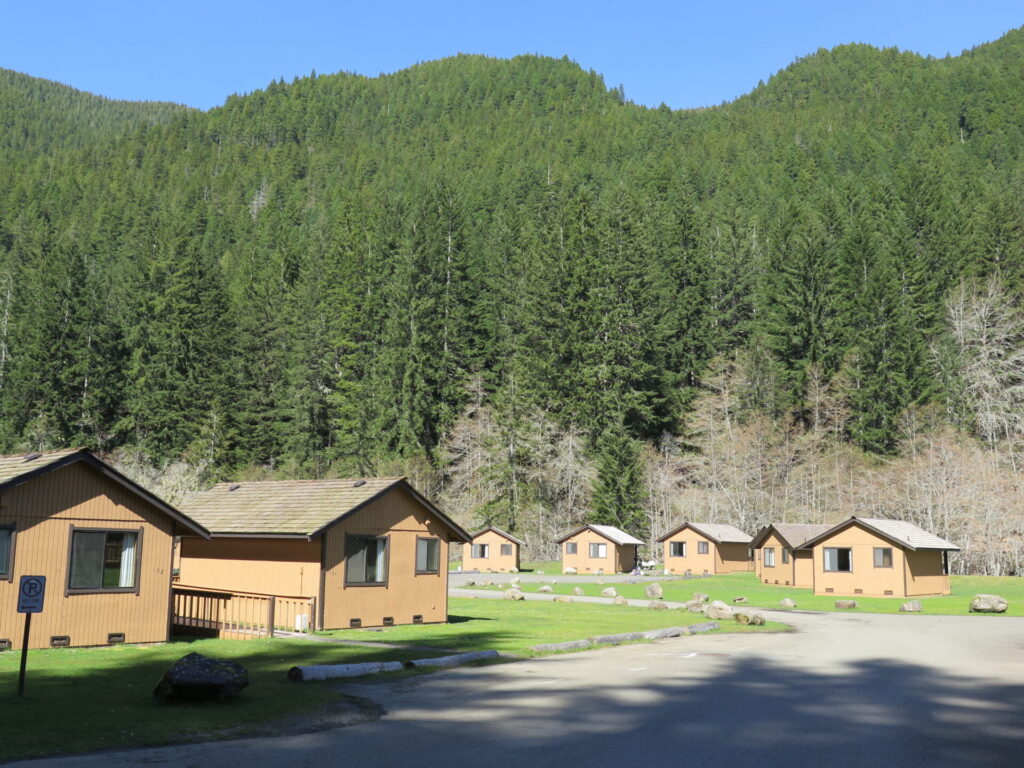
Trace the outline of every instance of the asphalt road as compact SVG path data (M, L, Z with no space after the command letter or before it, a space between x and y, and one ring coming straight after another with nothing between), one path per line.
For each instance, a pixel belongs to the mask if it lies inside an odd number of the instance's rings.
M888 765L904 768L1024 766L1024 619L1003 617L941 617L914 615L793 614L788 619L799 630L793 634L694 636L495 666L454 670L418 678L346 686L346 691L380 702L389 713L375 722L311 734L172 747L22 763L33 768L167 765L203 768L297 768L301 766L522 766L528 768L587 766L716 766L743 765L836 768Z

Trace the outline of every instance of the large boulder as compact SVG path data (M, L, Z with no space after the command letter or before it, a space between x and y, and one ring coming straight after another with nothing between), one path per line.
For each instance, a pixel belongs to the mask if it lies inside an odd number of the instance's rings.
M210 701L223 702L237 695L249 685L247 669L235 662L210 658L197 653L190 653L177 661L165 674L154 691L154 696L158 702L182 701L205 702Z
M537 590L538 593L553 593L553 588L548 585L541 585Z
M665 601L659 600L655 600L650 602L648 608L656 610L667 610L669 606Z
M734 619L737 623L742 625L759 626L764 625L765 619L762 614L746 611L739 611L734 613Z
M693 595L693 599L703 602L709 602L709 595L699 592L694 592Z
M690 612L695 613L703 613L705 605L704 601L696 600L689 600L685 605L685 609Z
M970 604L970 612L993 613L1004 613L1008 607L1008 602L1000 596L989 594L978 594L972 600Z
M613 601L613 605L625 606L629 605L628 599L621 595L616 595Z
M836 609L842 610L853 609L857 608L857 600L837 600L834 605Z
M577 573L577 569L574 567L566 567L563 571L564 574L570 575L575 574Z
M585 593L583 589L579 587L574 587L572 591L574 596L584 596Z
M601 594L605 597L610 597L615 598L618 594L614 587L608 587L603 589Z
M716 600L705 606L703 613L710 619L715 619L719 620L732 618L733 614L731 607L721 601Z
M899 611L902 612L922 612L922 603L918 600L911 600L901 605Z
M663 590L661 585L657 582L653 582L648 584L645 590L645 596L650 599L660 600L663 596Z
M797 603L790 598L783 598L780 602L780 606L784 608L797 608Z
M525 600L525 594L519 589L515 587L509 589L504 592L504 599L507 600L517 601L520 600Z

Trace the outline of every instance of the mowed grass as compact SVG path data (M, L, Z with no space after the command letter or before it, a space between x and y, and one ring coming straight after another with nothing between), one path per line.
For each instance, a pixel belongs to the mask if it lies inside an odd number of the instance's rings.
M547 601L512 601L488 599L451 598L449 603L450 623L444 624L389 627L378 630L338 630L321 634L363 641L427 645L435 648L468 651L491 649L517 656L536 656L530 646L583 639L597 635L642 631L707 622L702 615L676 610L658 611L643 607L605 605L581 602L566 604ZM770 622L762 627L747 627L730 621L721 623L718 633L786 630L786 625Z
M520 571L526 573L534 573L538 571L542 571L546 574L556 574L561 573L561 561L532 561L530 562L522 562L520 565ZM449 562L449 570L454 571L461 570L463 561L455 560Z
M0 741L0 763L13 759L117 747L134 747L266 733L269 725L288 715L311 713L338 699L339 693L326 683L294 683L287 680L286 671L294 665L399 660L421 657L421 652L360 647L284 639L182 641L150 646L116 646L107 648L30 650L24 700L16 696L20 651L0 653L0 711L3 723ZM153 690L172 662L193 651L212 657L237 661L249 670L250 686L228 704L158 705L153 698Z
M761 584L753 573L719 575L707 578L669 580L661 581L665 600L683 602L691 599L694 592L702 592L709 595L711 600L719 600L731 604L735 597L748 597L748 606L779 609L782 598L792 598L801 610L834 611L836 599L856 599L859 611L886 613L898 613L900 606L910 598L885 598L833 595L813 595L812 590ZM951 596L913 598L920 600L924 613L943 615L969 615L969 604L974 595L981 593L994 593L1002 596L1010 603L1006 615L1024 616L1024 577L951 576ZM611 586L628 599L643 599L646 583L636 584L611 583L599 584L595 582L581 583L562 581L551 586L555 594L572 594L573 588L579 586L587 596L600 596L602 591ZM519 586L525 592L536 592L542 583L524 583ZM498 587L480 587L492 591ZM551 581L559 577L553 575Z
M0 652L0 711L4 728L0 740L0 763L19 758L78 753L99 749L148 746L272 733L283 719L314 715L340 698L337 682L290 683L285 675L292 666L428 658L452 651L494 649L507 654L532 655L528 646L586 638L593 635L647 630L704 621L704 617L683 612L602 605L453 598L449 604L451 623L394 627L380 630L347 630L325 633L342 639L438 648L437 652L407 647L371 647L296 639L212 640L180 641L159 645L29 651L25 699L16 696L20 652ZM238 662L249 670L250 686L227 704L158 705L152 697L154 687L174 661L191 652ZM785 628L779 624L755 629L728 623L720 631L735 632Z

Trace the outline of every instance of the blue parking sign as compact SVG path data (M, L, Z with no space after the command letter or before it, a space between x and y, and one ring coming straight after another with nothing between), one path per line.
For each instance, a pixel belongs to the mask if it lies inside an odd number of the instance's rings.
M21 576L20 581L17 613L40 613L43 609L46 581L46 576Z

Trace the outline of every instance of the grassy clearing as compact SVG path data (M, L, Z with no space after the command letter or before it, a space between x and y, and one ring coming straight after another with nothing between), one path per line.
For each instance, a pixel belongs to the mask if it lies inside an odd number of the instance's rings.
M354 646L279 638L274 640L205 640L172 642L164 645L30 651L25 699L16 698L19 652L0 653L0 710L3 714L3 737L0 741L0 763L19 758L76 753L105 748L146 746L277 732L280 721L291 716L311 716L337 702L340 694L332 682L295 684L286 680L286 671L294 665L396 660L431 657L432 653L404 648ZM577 603L521 602L453 598L450 602L451 624L394 627L381 630L342 630L326 634L346 639L463 650L495 649L510 654L530 655L529 646L584 638L592 635L653 629L703 621L703 617L683 612ZM167 668L178 658L192 651L241 663L249 670L250 685L235 701L225 705L156 705L151 693ZM722 631L754 631L785 628L779 624L756 629L729 624Z
M528 573L533 572L542 571L546 574L560 574L562 569L561 562L557 561L539 561L525 562L521 563L520 572ZM462 561L454 560L449 562L449 571L461 570L462 565Z
M795 601L799 609L829 611L835 611L834 601L845 596L813 595L811 590L761 584L752 573L720 575L704 579L661 581L666 601L687 601L697 591L708 594L711 599L731 603L734 597L746 596L750 606L766 608L779 608L779 600L788 597ZM967 615L970 599L977 593L996 593L1009 601L1008 615L1024 616L1024 579L1016 577L951 576L952 594L948 596L919 598L925 613L944 615ZM568 583L564 582L552 585L555 594L572 594L573 587L580 586L588 596L600 596L602 590L609 586L614 586L619 593L630 599L643 599L646 584L626 584ZM859 611L897 613L905 598L879 598L856 596ZM524 592L535 592L542 584L525 583L520 585ZM497 587L481 587L492 591Z
M286 670L298 664L346 663L422 657L422 652L355 647L299 640L202 640L150 646L120 646L90 649L54 649L30 651L25 699L16 698L19 652L0 653L0 710L3 714L3 737L0 741L0 764L10 759L79 752L105 748L143 746L274 732L270 725L288 715L310 713L340 699L330 684L312 683L295 684L286 680ZM249 670L250 685L236 700L226 705L156 705L151 693L172 662L192 651L241 663Z

